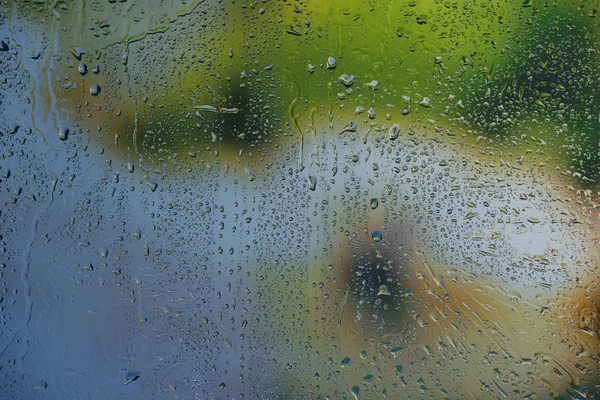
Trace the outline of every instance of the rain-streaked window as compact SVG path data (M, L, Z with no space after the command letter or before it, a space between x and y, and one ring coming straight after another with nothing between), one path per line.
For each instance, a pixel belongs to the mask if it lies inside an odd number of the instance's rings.
M600 397L600 220L600 47L599 4L593 1L497 0L256 0L1 0L0 17L0 399L584 399Z

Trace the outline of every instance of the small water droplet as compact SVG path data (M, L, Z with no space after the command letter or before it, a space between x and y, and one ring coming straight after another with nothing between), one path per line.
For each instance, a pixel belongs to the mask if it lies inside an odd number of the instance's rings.
M374 119L376 116L376 111L371 107L367 112L368 116L370 119Z
M341 130L340 133L341 134L345 132L355 132L357 128L357 126L356 122L352 121L348 123L348 125Z
M466 220L472 219L478 216L478 213L476 212L470 212L463 218Z
M430 99L428 97L424 97L420 103L418 103L424 107L428 108L432 107Z
M91 94L95 96L97 96L100 92L101 91L100 86L96 84L92 84L89 89Z
M370 201L370 208L374 210L378 208L379 201L378 198L372 198Z
M124 383L125 385L129 385L131 383L135 381L140 377L138 374L130 372L129 371L126 375Z
M70 51L78 60L81 60L82 55L85 54L86 54L86 52L83 48L79 47L74 47L76 48L71 48Z
M256 175L249 170L250 169L245 168L245 172L246 172L250 181L254 181L256 179Z
M69 128L63 125L60 125L58 129L58 135L59 139L64 140L66 140L68 137L69 132Z
M342 74L339 78L340 81L346 86L350 86L354 83L355 79L355 77L354 75Z
M387 286L385 285L380 285L379 289L378 290L377 296L390 296L391 294Z
M399 377L402 373L403 368L402 365L396 365L395 368L396 376Z
M336 59L330 56L327 60L327 67L328 69L332 69L336 68L337 64Z
M308 181L309 189L313 191L316 190L317 182L317 180L314 176L310 175L308 177Z
M302 35L301 31L292 25L288 25L286 29L286 33L296 36L302 36Z
M239 109L235 107L229 107L231 108L223 107L218 111L223 114L237 114L239 111Z
M376 231L373 231L372 236L373 241L377 242L381 242L382 240L382 232L378 230L374 230Z
M152 192L156 191L158 185L155 181L149 180L147 183L147 184L150 188Z
M194 106L193 108L199 111L207 112L211 112L216 113L218 112L217 108L211 105L196 105L198 106Z
M391 140L395 140L398 138L400 131L400 126L397 124L393 124L392 127L389 128L389 132L388 132L390 141Z

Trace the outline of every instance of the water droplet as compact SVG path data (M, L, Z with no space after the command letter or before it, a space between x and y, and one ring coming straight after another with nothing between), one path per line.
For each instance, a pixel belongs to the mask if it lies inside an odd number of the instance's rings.
M387 286L385 285L380 285L379 289L378 290L377 296L390 296L391 294Z
M399 377L402 373L403 368L402 365L396 365L395 368L396 376Z
M286 33L291 34L295 36L302 36L302 34L297 28L290 25L286 29Z
M194 106L193 108L199 111L209 112L213 112L214 113L218 112L217 108L211 105L197 105L199 106Z
M146 184L149 186L152 192L156 191L158 185L155 181L149 180Z
M137 374L132 372L128 372L126 375L124 383L126 385L128 385L133 382L137 380L140 376Z
M230 108L223 107L219 109L220 113L229 114L237 114L239 111L239 109L234 107Z
M378 230L374 230L376 231L373 231L372 236L373 241L377 242L381 242L382 240L382 232Z
M372 81L366 84L366 86L367 86L373 89L373 90L378 88L379 82L376 80L372 80Z
M87 72L87 68L86 64L82 63L80 63L78 67L78 71L81 75L85 75Z
M336 64L336 59L330 56L327 60L327 67L328 69L332 69L336 68L337 62Z
M355 399L356 400L360 400L360 388L357 386L353 386L351 390L352 393Z
M429 98L425 96L419 104L423 106L423 107L430 108L431 106L431 102Z
M397 124L393 124L391 128L390 126L388 133L390 141L391 140L396 140L399 136L400 130L400 126Z
M79 47L74 47L76 48L71 48L70 51L78 60L81 60L82 55L85 54L86 54L86 52L83 48Z
M378 208L379 201L378 198L372 198L370 201L370 208L374 210Z
M244 169L247 174L250 181L254 181L256 179L256 175L247 168Z
M91 94L95 96L97 96L100 92L101 91L100 86L96 84L92 84L89 89Z
M58 129L58 135L59 139L64 140L66 140L68 137L69 132L69 128L63 125L60 125Z
M344 85L349 87L350 86L354 83L355 79L355 77L354 75L342 74L339 78L339 79Z
M369 118L372 119L374 119L376 117L376 113L374 109L371 107L368 111L367 113Z
M416 18L416 20L417 24L422 25L427 23L428 17L426 14L418 14Z
M340 134L347 132L355 132L357 128L357 126L356 122L352 121L350 122L349 122L347 126L343 128L340 132Z
M478 213L476 212L470 212L463 218L466 220L472 219L478 216Z
M317 182L317 180L314 176L310 175L308 177L308 181L309 189L313 191L316 190Z

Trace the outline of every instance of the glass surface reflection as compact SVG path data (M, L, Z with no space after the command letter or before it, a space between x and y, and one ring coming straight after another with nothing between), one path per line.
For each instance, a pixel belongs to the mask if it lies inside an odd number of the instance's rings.
M0 399L260 398L519 398L590 399L599 396L598 197L598 26L596 5L588 2L352 1L151 1L1 2L0 101L0 202Z

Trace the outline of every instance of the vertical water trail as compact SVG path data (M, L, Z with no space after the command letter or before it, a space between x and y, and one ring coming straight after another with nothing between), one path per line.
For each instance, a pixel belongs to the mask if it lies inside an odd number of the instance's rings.
M49 200L47 205L38 207L30 226L26 246L21 258L22 266L20 278L22 283L25 302L23 321L20 326L6 344L0 347L0 359L15 340L19 334L24 333L25 355L28 351L29 343L27 339L29 332L29 324L32 318L34 300L31 294L31 286L29 280L29 275L31 268L31 258L33 246L38 232L38 224L42 217L46 215L54 200L54 195L57 183L57 176L49 169L48 150L52 150L43 129L38 126L36 119L36 115L43 115L44 126L48 126L48 119L52 118L52 126L57 126L56 97L53 92L51 80L51 73L53 65L53 57L58 51L58 43L59 21L58 16L52 27L52 45L46 59L46 63L42 70L47 82L38 82L36 74L27 69L23 61L24 47L18 40L13 29L17 11L15 2L11 0L9 8L8 29L11 35L11 40L19 50L19 61L17 67L30 77L31 87L30 95L31 99L31 120L32 128L44 139L44 147L41 155L45 174L50 178ZM42 107L42 102L38 102L38 90L43 88L45 84L51 105L45 111Z

